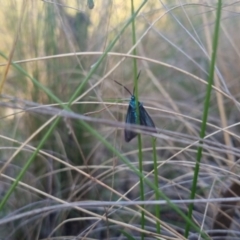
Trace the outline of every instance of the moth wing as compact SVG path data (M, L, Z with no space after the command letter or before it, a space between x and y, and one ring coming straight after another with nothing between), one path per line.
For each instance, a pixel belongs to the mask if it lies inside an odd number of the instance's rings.
M129 105L126 117L126 121L124 121L128 124L136 124L136 119L135 115L134 110L131 106L132 105ZM130 130L128 129L130 128L125 128L124 132L125 134L125 140L126 142L130 142L135 136L136 138L137 133Z
M149 131L153 132L157 132L155 126L154 122L153 121L141 103L140 102L139 107L140 121L140 125L141 125L151 128Z

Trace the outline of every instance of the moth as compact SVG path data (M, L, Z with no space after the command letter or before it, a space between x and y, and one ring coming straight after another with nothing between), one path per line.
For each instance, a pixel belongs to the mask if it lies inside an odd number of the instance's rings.
M132 94L130 91L130 90L123 85L116 81L115 82L121 86L131 95L131 99L130 99L126 117L125 123L130 124L138 124L138 122L136 98L134 95L134 90ZM144 105L140 102L138 102L139 114L139 121L140 125L148 127L149 129L152 133L157 133L155 125L153 121L143 106ZM130 130L128 129L130 128L125 128L124 132L125 140L126 142L130 142L131 140L137 136L137 133Z

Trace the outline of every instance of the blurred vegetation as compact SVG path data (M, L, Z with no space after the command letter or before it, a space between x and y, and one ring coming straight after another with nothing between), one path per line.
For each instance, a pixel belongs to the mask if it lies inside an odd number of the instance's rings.
M100 201L118 201L123 195L132 200L139 200L139 179L135 173L116 157L115 153L107 148L103 143L93 136L77 121L66 115L60 121L36 157L0 214L0 239L63 239L84 238L99 239L128 238L124 231L136 239L140 236L140 211L136 206L120 207L101 207ZM141 74L139 81L139 97L154 121L159 131L157 146L159 188L170 200L189 199L205 95L215 18L217 1L154 1L148 0L136 19L137 53L138 57L137 61ZM8 57L13 50L13 61L22 61L18 65L66 104L73 94L99 59L101 54L91 52L104 52L109 44L117 35L131 15L130 2L115 0L94 1L94 8L89 8L87 0L55 1L13 1L1 1L0 19L2 23L0 52ZM207 140L203 146L203 154L197 189L197 199L219 198L229 194L228 190L234 183L235 189L229 196L239 196L237 189L239 169L239 125L230 127L227 131L223 129L239 122L239 49L238 18L239 5L238 1L227 1L223 7L215 76L207 128ZM17 107L25 101L30 101L43 106L57 104L52 107L62 109L59 105L27 76L11 65L3 89L1 101L1 141L0 161L1 167L13 157L1 174L0 195L3 197L16 177L49 129L49 125L38 133L36 132L53 116L28 110L21 112ZM133 58L108 54L82 89L78 99L71 107L72 111L92 118L124 122L129 95L112 80L118 80L132 91L133 87ZM240 238L239 225L239 212L235 205L231 206L231 213L227 219L229 224L216 224L214 220L221 207L219 203L199 203L194 205L194 221L211 235L216 225L217 236L221 235L220 227L227 226L226 232L231 240ZM138 167L137 140L133 140L128 144L124 142L123 130L117 126L113 127L106 124L89 123L95 130L134 165ZM161 205L161 220L165 225L161 224L161 233L164 239L183 239L185 223L182 218L167 205ZM148 179L153 182L153 161L150 135L142 134L143 142L144 175L149 174ZM129 26L120 37L111 52L122 54L132 54L132 30ZM44 208L67 202L88 201L99 200L99 206L92 207L44 210ZM146 214L146 230L156 234L155 219ZM23 213L28 213L38 209L43 211L3 223L1 222ZM145 190L145 200L154 200L154 193L147 184ZM7 60L1 56L0 66L1 80L5 73ZM154 207L146 204L146 211L154 215ZM188 204L177 205L183 212L187 213ZM136 10L143 1L134 0ZM20 145L33 136L21 150ZM146 234L146 239L154 239L154 235ZM191 230L192 240L197 233ZM123 59L119 67L115 66ZM130 224L135 229L123 224Z

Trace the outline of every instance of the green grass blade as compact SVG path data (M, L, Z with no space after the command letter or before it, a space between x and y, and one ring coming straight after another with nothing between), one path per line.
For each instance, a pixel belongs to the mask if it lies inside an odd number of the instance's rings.
M157 140L156 138L152 138L153 157L154 169L154 183L157 189L159 188L158 183L158 174L157 161L156 144L156 140ZM157 204L155 207L155 215L160 221L160 206ZM156 231L159 235L160 233L160 224L157 220L156 225ZM155 191L155 200L160 200L159 190L157 191Z
M200 139L203 139L205 136L206 127L207 123L208 113L210 105L210 101L212 86L214 78L214 72L217 53L217 49L219 37L221 14L222 1L218 0L217 13L216 17L216 21L213 40L212 54L211 58L209 74L207 89L205 99L203 115L200 135ZM191 192L190 199L194 199L195 197L198 178L200 165L202 154L202 150L203 150L202 146L199 146L197 152L196 162L195 167L193 181L191 189ZM189 219L192 219L193 204L190 204L188 210L188 215ZM186 225L185 232L185 236L187 239L189 234L190 228L190 224L188 223Z
M0 203L0 211L1 211L11 195L14 190L17 186L19 182L22 178L33 161L37 155L40 149L41 149L45 142L51 134L56 126L60 118L58 118L58 119L54 121L50 127L47 132L41 140L37 148L28 160L26 164L25 164L20 172L11 186L7 192L3 197Z
M137 74L138 76L137 62L136 58L133 58L133 63L134 81L134 85L135 93L134 91L136 102L136 106L138 106L138 79ZM139 164L139 170L142 174L143 169L143 165L142 148L142 143L141 134L138 134L138 154L139 160L138 158ZM145 198L144 195L145 191L144 190L144 182L142 178L139 179L140 183L140 198L143 202ZM136 43L136 33L135 24L135 20L133 17L132 24L132 42L134 46ZM141 213L141 226L143 230L145 227L145 214L143 210ZM131 11L132 17L134 14L134 0L131 0ZM139 109L138 107L136 108L137 112L137 121L139 125L140 123L140 118ZM133 50L133 55L137 55L137 52L135 47ZM142 240L144 239L144 235L142 232L141 237ZM144 205L142 205L142 208L144 208Z

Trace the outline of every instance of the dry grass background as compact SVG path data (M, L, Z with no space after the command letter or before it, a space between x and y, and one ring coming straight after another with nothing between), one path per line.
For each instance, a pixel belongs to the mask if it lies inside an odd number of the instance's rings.
M0 196L3 197L16 177L45 135L50 126L51 110L45 112L42 108L37 112L32 107L34 102L38 107L61 107L34 82L33 78L48 89L63 102L68 102L75 90L131 15L130 2L115 0L95 0L95 6L91 11L87 6L87 1L46 1L28 0L16 1L0 1L1 35L0 52L8 57L1 57L0 73L4 82L1 101L1 114L0 157L1 169ZM111 151L104 144L91 134L66 112L38 154L0 213L0 239L140 239L140 209L136 206L102 206L103 201L111 201L115 203L126 198L139 201L139 178ZM139 80L139 97L152 117L159 132L157 136L157 151L159 188L170 200L183 200L179 208L187 213L188 204L183 201L189 199L196 156L212 47L212 39L216 15L216 1L157 1L149 0L136 18L137 54L137 63L141 73ZM239 61L240 57L239 40L239 1L224 1L223 6L217 60L206 134L198 182L196 199L206 199L205 203L198 202L194 206L193 218L197 225L210 235L212 239L240 239L239 211L237 202L227 202L224 206L220 204L224 197L240 197L239 186L239 101ZM124 122L128 102L129 95L112 80L117 80L133 91L132 28L128 27L118 40L114 47L92 76L71 108L74 112L97 119L110 120L116 122L116 126L94 122L90 123L95 130L134 165L138 167L138 151L137 138L128 143L124 142L123 129L117 125L117 121ZM161 239L184 239L185 221L166 204L161 205ZM143 145L144 174L153 182L153 165L151 139L150 135L142 135ZM156 228L154 218L146 213L146 239L155 239ZM63 202L98 201L98 205L63 208ZM145 185L145 201L154 200L154 191ZM12 59L19 67L10 66L5 78L7 60L12 54ZM147 213L154 214L154 206L146 204ZM189 239L201 239L192 229ZM207 199L218 198L216 202L207 202ZM142 1L134 1L136 9ZM124 235L122 231L128 232L132 237Z

